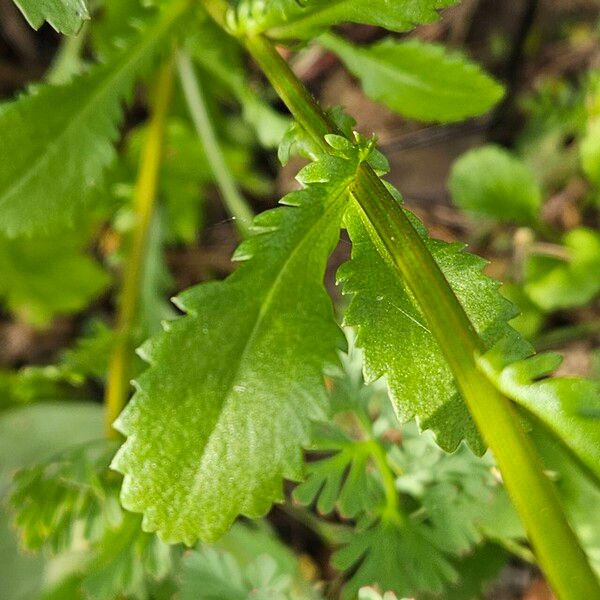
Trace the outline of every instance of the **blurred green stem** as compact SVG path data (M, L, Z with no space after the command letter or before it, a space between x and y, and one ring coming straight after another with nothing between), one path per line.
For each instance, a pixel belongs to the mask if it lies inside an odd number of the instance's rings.
M600 319L596 319L591 321L560 327L541 334L533 340L533 344L537 351L542 351L559 348L571 342L586 338L592 338L600 336Z
M156 79L154 103L143 150L134 195L133 207L135 219L131 249L125 264L116 325L117 333L109 365L109 371L105 397L105 428L107 436L114 437L118 435L112 425L124 407L129 397L131 370L135 341L132 334L136 322L141 291L143 272L150 230L154 215L160 169L163 154L166 123L172 96L174 76L174 66L172 58L160 70Z
M47 73L45 78L48 83L55 85L60 85L68 82L71 77L81 72L84 64L81 54L84 45L87 39L89 27L85 22L78 34L74 36L64 36L58 51Z
M197 132L203 144L208 161L227 209L234 220L240 236L244 239L250 236L253 217L252 211L240 193L220 146L210 118L204 97L204 92L191 60L187 54L179 52L177 58L177 64L179 76L189 111Z

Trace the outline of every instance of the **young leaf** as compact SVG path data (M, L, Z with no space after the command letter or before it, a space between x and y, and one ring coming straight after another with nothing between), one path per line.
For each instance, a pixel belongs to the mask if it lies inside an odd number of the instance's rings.
M501 391L532 414L561 440L590 470L600 480L600 418L600 382L574 377L561 377L549 378L559 365L562 359L560 355L552 353L541 354L511 363L506 359L507 351L500 343L481 359L482 366Z
M107 496L108 489L118 489L118 475L106 469L115 450L115 445L101 441L66 451L58 457L18 472L14 480L14 489L11 495L11 503L16 511L16 523L21 533L23 545L30 550L39 550L45 546L55 553L71 548L77 537L76 524L83 522L83 529L90 538L94 531L118 523L121 513L116 496ZM106 522L99 526L98 521Z
M76 34L81 27L83 22L90 18L87 5L85 0L13 0L32 27L37 29L46 21L55 29L59 32L69 35Z
M92 257L85 254L83 249L85 243L77 232L68 232L60 235L42 236L31 239L21 237L13 239L7 238L0 234L0 297L8 308L26 321L36 326L44 326L56 315L80 310L101 293L109 281L108 275Z
M503 88L476 65L457 53L448 54L442 46L427 43L416 40L398 41L389 38L368 47L357 47L337 36L326 34L319 39L320 43L337 54L355 76L359 78L367 95L406 117L427 121L451 122L485 113L500 100L503 94Z
M0 148L0 209L3 215L0 228L10 235L41 230L54 230L72 217L86 202L100 183L105 169L113 160L115 153L113 145L119 135L118 126L122 116L121 104L130 94L136 79L149 68L187 9L188 2L177 0L165 8L154 22L141 31L134 42L108 63L94 67L89 73L61 86L39 86L26 95L0 106L0 128L3 132L3 142Z
M123 511L118 502L119 476L107 468L115 449L114 443L102 440L69 450L57 457L19 472L15 478L15 487L11 499L25 547L36 550L46 549L53 553L79 548L83 538L86 542L78 567L78 587L89 597L99 600L111 600L120 594L147 597L146 584L149 577L160 579L166 575L171 565L171 550L154 536L142 531L140 517Z
M292 580L288 574L279 572L277 563L267 554L263 554L244 567L238 563L231 554L210 548L206 548L198 552L191 553L183 561L183 580L181 594L182 600L246 600L252 597L274 600L301 600L301 596L294 594L291 588Z
M372 451L370 443L353 440L333 427L318 433L316 441L311 447L312 451L318 450L335 453L331 456L307 463L307 478L293 491L294 499L304 505L310 505L317 499L316 505L319 512L323 514L329 514L336 508L342 518L353 518L373 506L379 504L382 498L381 485L368 474L367 466Z
M413 596L418 592L442 593L448 583L457 580L456 571L446 556L432 544L430 532L427 528L409 520L402 521L395 518L385 517L366 528L349 534L348 544L334 554L332 562L335 567L344 571L356 569L343 589L343 598L350 599L355 598L360 588L365 585L376 585L380 589L393 591L401 596Z
M455 4L457 0L404 0L400 3L386 0L290 0L242 0L238 6L233 25L245 31L252 33L268 32L269 37L285 39L307 39L315 36L331 26L343 23L350 22L379 26L394 31L407 31L419 24L429 23L438 19L438 10Z
M17 549L16 531L11 521L5 496L15 471L38 461L44 460L71 445L85 443L102 436L102 409L100 405L92 403L57 402L30 406L0 413L0 576L3 600L22 600L26 598L42 598L42 584L45 564L40 557L19 553ZM63 600L65 596L60 596L54 600Z
M364 370L367 383L386 375L391 399L401 422L405 422L416 416L420 427L434 429L438 442L446 451L454 451L462 439L466 439L474 450L483 451L481 440L455 385L454 378L437 343L415 301L394 269L380 255L363 224L356 208L352 205L346 214L346 225L353 244L352 260L341 267L337 278L344 284L343 294L354 294L345 315L345 324L357 328L356 344L364 350L365 360ZM428 247L453 288L475 327L490 346L505 335L510 329L506 322L515 315L512 305L498 293L498 284L480 272L486 261L464 251L464 246L458 242L450 244L427 238L422 226L417 223Z
M600 235L597 231L585 228L577 228L566 233L563 240L568 255L566 259L534 254L529 256L525 264L525 292L537 305L547 312L584 305L594 299L600 292Z
M311 421L325 418L327 404L322 372L324 365L337 363L336 350L343 340L322 282L326 260L338 238L340 220L346 205L347 189L354 176L357 163L353 160L332 157L308 166L301 174L302 182L320 181L283 199L288 206L260 215L254 223L260 233L242 244L235 255L238 260L249 260L225 281L201 285L182 294L176 302L188 316L167 324L166 330L142 349L151 366L138 380L138 391L115 425L128 439L115 458L114 467L125 475L122 498L125 508L144 513L144 529L158 532L163 539L193 544L197 539L214 540L226 531L237 515L260 516L283 497L282 478L300 479L302 470L301 447L308 444Z
M488 145L470 151L461 156L453 166L448 185L455 204L464 210L486 217L502 221L532 224L537 222L542 203L542 193L533 173L526 164L508 151L498 146Z

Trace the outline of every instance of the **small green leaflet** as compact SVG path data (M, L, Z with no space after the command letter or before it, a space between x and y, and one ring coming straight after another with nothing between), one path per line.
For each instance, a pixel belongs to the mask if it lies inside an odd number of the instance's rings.
M432 542L432 536L427 527L413 522L409 519L401 519L399 515L389 515L370 525L359 526L359 530L348 533L348 544L336 552L332 559L332 564L340 570L347 571L357 568L343 589L343 599L348 600L355 598L361 586L376 584L381 589L394 591L401 596L413 596L416 591L438 593L442 593L448 584L457 580L458 575L450 560Z
M449 554L463 556L481 543L483 537L477 522L491 504L500 487L492 475L493 462L488 458L475 457L463 444L455 453L447 454L436 445L432 435L425 433L419 434L413 423L402 427L402 446L392 446L389 455L389 460L400 474L396 479L396 487L400 492L410 495L422 504L421 515L425 515L435 536L435 545Z
M415 417L423 429L432 428L436 433L438 442L446 451L454 451L464 438L475 451L482 452L483 448L478 432L455 385L454 378L436 341L412 296L393 267L382 258L363 224L355 206L351 206L346 214L346 225L353 244L352 260L341 267L338 277L343 284L343 293L354 295L345 315L345 324L357 328L356 344L364 350L364 372L367 383L386 375L391 398L401 423ZM498 293L499 284L485 276L481 271L485 263L483 259L465 252L463 244L442 242L427 238L423 226L411 216L438 264L454 290L475 327L489 346L503 337L510 329L506 323L514 316L514 307Z
M80 29L84 21L90 18L87 5L85 0L13 0L32 27L37 29L46 21L55 29L59 32L69 35L76 34Z
M539 354L532 357L512 362L506 358L512 350L507 348L504 340L479 360L482 368L502 392L533 415L561 440L600 481L600 397L600 382L575 377L549 377L561 363L563 357L554 353Z
M10 239L0 234L0 301L12 312L28 323L39 327L47 325L55 315L79 311L99 295L109 283L109 276L94 259L84 253L85 244L78 232L70 231L60 235L42 236L31 239L21 237Z
M488 145L470 151L461 156L453 166L448 185L455 204L465 210L486 217L498 220L528 224L535 224L539 219L539 214L542 204L542 192L533 172L524 162L508 151L498 146Z
M251 598L275 600L284 600L301 599L298 595L291 595L291 577L286 573L279 572L277 563L269 555L263 554L247 565L241 566L231 554L208 547L200 551L189 554L183 561L181 600L247 600Z
M322 458L307 464L307 479L295 489L293 495L296 501L307 506L316 501L317 510L324 515L331 513L336 508L338 513L345 519L353 518L368 509L380 504L382 499L381 486L370 475L367 467L372 451L373 442L353 440L337 429L329 428L316 434L316 441L311 447L311 451L336 452L331 456Z
M282 478L297 480L302 476L302 447L309 445L311 421L324 419L328 409L322 368L338 362L336 350L344 342L334 318L331 302L322 285L326 261L339 236L339 226L347 201L347 189L355 174L358 161L330 156L310 165L298 176L308 187L283 198L287 206L264 213L254 221L259 233L242 244L234 257L247 261L225 281L204 284L187 291L176 302L188 316L165 324L165 331L141 349L151 366L138 380L136 394L115 425L128 439L114 459L114 467L125 475L121 499L126 509L144 513L144 530L157 531L165 541L192 544L199 538L210 542L224 533L239 514L254 517L266 514L273 501L283 500Z
M373 25L396 31L407 31L419 24L429 23L438 19L438 10L454 4L458 0L404 0L400 2L394 0L241 0L230 23L233 27L253 33L267 32L271 38L291 39L296 38L305 39L313 37L331 26L349 22Z
M137 78L152 65L173 29L186 11L188 3L180 0L168 5L153 24L142 29L135 41L107 64L94 67L89 73L61 86L39 86L26 95L0 106L0 128L3 132L3 141L0 147L0 209L2 213L0 228L10 235L53 230L71 219L86 202L102 180L103 173L115 156L113 145L119 136L118 126L122 117L121 104L129 95Z
M547 312L584 305L594 299L600 292L600 233L589 228L577 228L566 233L563 238L565 258L540 254L531 254L525 262L525 292L540 308Z
M107 468L115 450L115 443L100 440L70 449L50 460L21 471L16 475L11 501L16 513L16 523L20 529L24 545L31 550L47 549L52 553L73 550L80 550L77 586L89 597L98 600L112 600L119 594L146 597L148 579L162 579L171 569L171 549L156 537L141 530L141 517L121 510L118 498L120 476Z
M360 79L366 95L404 116L424 121L451 122L485 113L503 97L503 87L459 53L447 53L443 46L423 42L415 39L399 41L389 38L367 47L358 47L330 33L319 37L319 42L337 54L353 74Z

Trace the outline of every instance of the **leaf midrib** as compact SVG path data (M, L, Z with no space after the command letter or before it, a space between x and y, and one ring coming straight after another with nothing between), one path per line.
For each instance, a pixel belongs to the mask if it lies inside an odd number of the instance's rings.
M288 256L265 296L258 314L256 321L240 354L234 371L226 387L226 393L217 418L214 422L212 429L203 446L199 465L197 469L192 494L189 495L190 500L198 491L202 484L202 475L205 467L204 462L206 458L206 450L209 446L216 431L221 417L226 411L231 400L234 383L239 377L246 359L262 326L263 321L271 308L272 300L275 296L278 287L288 268L306 242L336 208L354 177L348 177L340 187L321 216L307 231Z

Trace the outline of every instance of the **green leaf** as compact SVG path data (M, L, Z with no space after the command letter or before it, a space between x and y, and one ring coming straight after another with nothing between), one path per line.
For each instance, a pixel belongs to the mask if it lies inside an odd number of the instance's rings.
M585 129L579 145L579 150L581 165L586 176L594 186L600 186L600 74L596 71L591 71L588 76L588 80L585 87L585 104L587 121Z
M475 451L482 452L483 446L477 430L457 389L450 369L417 304L394 268L380 256L354 205L346 213L346 225L353 244L352 260L341 267L337 277L343 284L343 293L353 295L345 316L345 324L357 328L356 344L364 350L365 361L364 368L365 379L368 384L386 375L391 399L401 423L416 417L421 429L434 429L439 444L447 451L454 451L464 438ZM490 346L510 331L507 321L515 315L513 306L498 293L499 284L481 273L485 260L465 252L463 244L443 242L427 238L422 225L411 215L426 243L485 343Z
M59 32L69 35L76 34L80 29L84 21L90 18L87 5L85 0L13 0L32 27L37 29L46 21L55 29Z
M290 547L281 540L266 520L246 523L238 522L231 529L213 548L230 554L246 573L248 573L248 567L257 561L257 557L267 556L275 562L277 573L288 577L290 583L289 590L291 597L286 600L315 600L323 598L306 577L306 572L302 563ZM253 565L250 570L254 569Z
M598 479L591 477L589 472L566 451L563 445L540 427L534 427L532 436L547 468L555 475L557 490L568 513L573 527L579 537L584 548L596 572L600 577L600 522L597 516L597 511L593 508L600 505L600 487Z
M477 548L473 553L466 556L455 564L460 577L459 582L454 586L449 586L444 593L444 600L479 600L484 596L482 592L487 591L486 587L497 578L502 568L505 567L510 557L506 551L500 547L493 544L486 544Z
M507 352L502 342L481 359L482 367L502 392L533 415L551 431L600 479L600 387L600 382L574 377L562 377L548 378L559 365L562 359L560 355L552 353L541 354L522 360L511 362L506 359Z
M448 583L456 580L458 574L446 556L432 544L430 531L425 527L409 520L402 522L396 519L385 518L362 530L354 531L348 535L348 544L334 554L332 562L335 567L344 571L355 570L343 590L343 599L355 598L360 588L365 585L376 585L380 589L394 592L401 596L413 596L419 592L442 593Z
M304 505L309 505L316 501L316 507L321 514L329 514L336 508L342 518L353 518L364 512L369 508L380 504L383 496L380 484L368 473L368 465L372 450L372 442L353 440L335 428L329 428L318 433L310 451L320 451L334 454L306 464L307 475L305 481L295 488L293 495L295 500Z
M186 11L188 3L180 0L169 5L152 24L140 31L135 41L106 64L95 66L89 73L60 86L39 86L26 95L0 106L0 128L3 132L3 142L0 148L0 208L3 216L0 228L10 235L27 232L55 230L81 211L102 181L104 171L116 156L113 145L119 136L118 127L122 118L122 102L129 97L136 79L153 65L158 54L167 46L166 42Z
M82 523L85 537L93 537L95 531L117 523L122 516L116 495L106 495L110 488L118 489L119 476L107 468L116 449L115 444L101 441L69 450L46 462L41 462L17 473L14 479L14 488L11 495L11 503L16 512L16 524L20 530L24 547L30 550L39 550L44 547L50 548L52 552L57 553L71 548L77 541L77 525ZM101 526L96 521L105 521Z
M95 260L84 252L85 242L79 232L70 231L59 235L45 235L30 239L22 237L11 239L0 234L0 297L7 308L25 321L36 326L45 326L56 315L75 312L83 308L103 291L109 282L108 275Z
M33 550L45 549L53 553L82 549L76 569L79 574L79 586L86 596L99 600L112 600L120 594L147 597L147 582L149 578L162 579L171 569L171 550L154 536L141 531L141 517L121 510L118 499L120 476L107 468L115 450L115 443L102 440L70 449L51 459L19 472L15 478L15 488L10 499L16 513L16 524L20 529L24 545Z
M31 406L13 410L0 414L0 580L2 584L2 600L21 600L32 598L39 598L43 577L44 562L38 557L19 553L17 547L16 533L5 508L5 495L15 471L38 460L43 460L71 444L85 443L102 435L102 410L100 405L89 403L64 403L64 402Z
M254 517L264 515L274 501L283 500L282 478L297 480L302 476L301 447L308 445L311 421L324 419L328 409L322 373L324 365L337 363L336 349L343 339L333 317L331 302L322 285L326 261L338 238L340 221L346 205L347 189L356 172L356 160L330 157L309 166L298 176L304 183L319 182L283 198L287 206L258 216L254 224L259 233L241 245L234 257L246 261L228 280L197 286L178 297L177 304L188 316L166 324L165 331L142 349L151 366L137 381L138 391L115 425L128 439L114 460L114 467L126 475L121 498L126 509L144 513L144 529L158 532L165 541L193 543L199 538L210 541L223 534L239 514Z
M439 16L437 11L451 5L455 4L457 0L405 0L401 3L385 0L286 0L242 0L238 6L235 17L231 23L234 27L250 33L268 32L269 37L286 39L295 38L306 39L314 37L331 26L349 22L373 25L396 31L407 31L419 24L429 23L437 20Z
M504 283L500 289L501 293L518 308L520 314L510 321L511 326L523 336L527 339L531 339L538 334L539 334L546 320L546 316L543 312L527 295L521 286L514 283Z
M580 155L582 167L585 174L592 184L596 186L600 186L600 118L597 118L589 124L586 132L580 143Z
M181 600L247 600L254 598L268 600L301 600L301 596L291 593L292 580L289 574L280 572L277 563L270 555L262 553L247 565L243 566L229 553L210 548L205 548L200 551L191 553L183 561L183 581L181 591Z
M529 256L525 264L525 282L524 289L527 294L539 307L548 312L585 305L596 297L600 292L600 234L593 230L585 228L577 228L566 233L563 240L566 259L538 254Z
M399 41L389 38L367 47L357 47L341 38L328 34L319 39L320 43L337 54L355 76L359 78L366 94L373 99L382 103L392 110L407 117L425 121L451 122L485 113L499 101L503 94L503 88L476 65L457 53L447 53L443 46L423 42L416 40Z
M274 110L269 104L262 99L252 82L248 81L247 69L243 59L242 47L211 20L206 20L195 33L186 40L191 56L200 64L207 76L224 84L229 94L233 93L242 108L242 117L253 128L260 143L267 148L277 148L290 124L290 120Z
M201 142L188 123L179 118L171 118L166 127L164 145L164 155L159 183L162 206L161 214L164 222L165 236L168 241L192 243L201 229L204 218L205 188L213 179ZM142 126L132 130L127 139L127 148L122 167L124 172L118 174L123 181L118 186L120 195L127 196L127 200L131 201L134 188L133 183L146 137L148 127Z
M542 203L542 191L535 178L534 174L526 164L510 152L498 146L488 145L467 152L454 163L448 184L454 203L462 209L481 216L503 221L531 224L537 223Z
M494 499L499 487L492 474L493 462L488 458L477 458L463 445L454 454L446 454L436 445L432 435L416 433L416 428L409 425L402 428L402 447L392 447L390 458L396 471L401 473L396 480L396 486L399 491L410 495L421 503L423 514L430 525L436 546L444 551L458 556L464 555L482 541L482 534L477 524L481 516Z
M109 358L114 344L115 334L104 322L98 320L90 323L89 327L77 341L73 347L65 351L57 367L62 376L72 381L82 381L88 378L104 379L108 371Z

